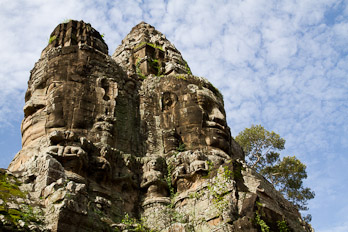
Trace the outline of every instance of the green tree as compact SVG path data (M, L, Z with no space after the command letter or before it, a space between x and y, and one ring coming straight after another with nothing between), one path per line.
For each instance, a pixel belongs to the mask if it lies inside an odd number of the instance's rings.
M284 196L301 210L309 210L306 206L308 200L314 198L315 194L310 188L303 186L303 180L307 178L306 166L302 163L294 156L287 156L280 160L280 151L284 149L285 139L281 138L280 135L274 132L270 132L260 125L253 125L249 128L247 128L242 131L236 136L236 140L241 146L245 152L247 164L256 169L261 174L265 176Z
M300 210L309 210L306 206L308 200L312 199L315 195L313 191L309 188L303 186L303 180L307 178L306 165L304 164L294 156L287 156L273 166L267 166L262 169L261 172L286 198L297 206Z
M272 165L278 162L280 154L276 151L284 150L285 140L274 132L270 132L265 129L260 125L253 126L252 124L251 128L247 128L242 131L237 135L236 140L242 147L246 155L246 160L249 165L254 168L259 172L267 165Z

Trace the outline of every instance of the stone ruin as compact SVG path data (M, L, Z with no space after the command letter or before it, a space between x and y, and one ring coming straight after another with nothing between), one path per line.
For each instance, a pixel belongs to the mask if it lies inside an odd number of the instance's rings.
M169 42L164 35L148 24L142 22L132 29L112 56L108 56L108 48L100 34L87 23L72 20L56 27L52 33L50 41L32 70L25 96L24 117L21 128L22 134L22 148L10 164L7 172L21 182L20 189L28 194L26 201L41 212L41 223L29 222L12 225L2 218L3 231L151 231L174 232L203 231L262 231L263 222L273 231L279 231L279 223L283 223L289 231L313 231L303 220L297 209L290 203L265 179L245 164L243 151L232 137L227 123L222 94L204 78L193 76L188 65L174 45Z

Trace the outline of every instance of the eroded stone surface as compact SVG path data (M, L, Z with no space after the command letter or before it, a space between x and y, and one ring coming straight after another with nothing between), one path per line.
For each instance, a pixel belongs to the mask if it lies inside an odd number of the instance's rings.
M144 78L146 76L150 74L158 75L179 74L190 74L191 71L187 63L183 58L180 53L171 42L166 39L165 35L158 31L152 26L144 22L141 22L133 28L129 34L124 38L121 45L116 50L112 56L115 61L121 66L122 66L129 76L139 75Z
M17 231L47 231L44 227L43 222L44 218L42 212L43 214L41 207L37 204L37 200L33 198L25 191L20 190L21 183L9 172L3 169L0 169L0 230L4 232Z
M40 60L36 63L29 80L24 109L25 117L22 124L22 140L23 148L16 156L10 165L9 170L25 179L27 188L36 199L42 198L42 203L45 207L47 214L46 220L50 229L61 231L74 231L83 225L88 232L110 227L100 218L108 218L121 220L125 213L134 215L137 209L139 164L136 163L134 155L139 148L133 145L140 143L136 132L139 119L137 112L138 107L136 90L138 85L127 76L111 57L107 56L107 47L98 32L89 25L83 22L71 21L57 26L51 36L57 36L44 50ZM105 205L95 201L100 197L106 198L105 202L119 202L112 205Z
M155 28L143 22L134 27L111 57L107 55L107 46L98 32L83 21L71 21L56 27L51 36L52 40L42 53L41 57L32 70L25 99L24 118L22 125L22 149L10 164L9 170L22 181L21 187L44 211L45 225L37 228L53 231L127 231L131 229L163 231L261 231L256 218L263 220L273 231L277 231L277 221L284 221L290 231L311 231L310 227L301 221L301 217L296 208L283 198L267 180L245 165L243 151L233 139L226 121L223 99L218 90L205 79L194 76L178 50Z
M227 125L222 96L207 80L190 75L172 75L163 77L150 76L144 81L140 93L140 107L142 118L141 123L144 135L147 136L146 141L146 148L147 152L161 154L165 154L177 149L181 146L185 146L185 149L193 150L198 149L206 149L210 150L216 148L230 155L231 139L230 131Z

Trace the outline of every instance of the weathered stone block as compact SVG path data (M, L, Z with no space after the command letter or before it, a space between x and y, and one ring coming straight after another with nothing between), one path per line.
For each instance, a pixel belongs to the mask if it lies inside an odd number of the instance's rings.
M44 211L45 224L41 227L27 227L43 231L127 231L136 229L146 231L146 227L164 232L213 231L260 231L259 225L254 222L258 215L273 231L277 230L276 220L285 220L290 231L310 231L310 227L301 221L301 217L296 208L283 198L272 185L243 162L244 156L242 149L233 139L226 121L223 98L219 91L205 79L193 76L188 65L179 52L164 36L153 27L143 22L134 27L116 50L112 57L108 56L108 49L101 35L90 24L72 20L57 26L51 34L50 42L43 51L40 59L32 69L25 98L24 119L21 127L23 147L8 167L23 183L20 188L28 192L31 198L28 204L39 205ZM25 200L6 204L14 210L21 210L20 203ZM0 199L0 207L4 206L6 199ZM0 217L0 221L4 223L4 217Z

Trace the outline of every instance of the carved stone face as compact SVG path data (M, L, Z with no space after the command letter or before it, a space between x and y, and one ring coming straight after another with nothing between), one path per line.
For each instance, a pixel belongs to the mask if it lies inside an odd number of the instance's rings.
M58 25L51 35L52 40L42 52L40 61L35 64L31 74L25 99L26 103L24 108L25 116L22 126L23 139L22 143L24 147L40 137L46 136L53 131L72 131L79 136L87 138L93 142L102 142L111 145L112 129L114 123L116 98L118 94L118 83L122 78L118 67L115 63L109 64L110 60L107 56L108 50L107 46L99 33L88 24L71 20L69 22ZM106 62L109 66L102 66Z
M172 150L176 150L184 144L186 149L192 149L215 148L220 149L229 154L230 144L230 132L226 122L224 107L222 98L216 93L211 85L207 82L191 77L186 80L178 78L174 76L170 76L161 78L156 89L160 94L159 98L160 110L158 113L160 117L160 126L162 130L162 135L164 150L164 154Z
M206 144L208 146L219 148L227 152L229 148L229 140L230 135L226 120L225 112L222 101L210 90L206 89L204 90L197 90L197 96L198 104L202 111L203 117L202 133L203 133Z
M155 170L159 170L160 168L159 169L159 164L157 160L155 159L151 160L147 163L147 169L148 171Z
M51 64L47 72L44 76L40 76L35 69L32 73L32 78L29 82L29 88L26 95L26 103L24 108L25 116L22 126L23 140L23 146L25 146L34 140L56 130L61 131L67 130L72 131L82 137L85 137L94 142L103 142L112 146L112 133L115 115L116 98L118 94L118 86L115 80L104 77L93 78L83 75L84 72L80 66L70 66L65 62L57 63L50 59ZM74 59L77 54L69 55L65 60ZM56 73L60 70L64 70L65 73Z

